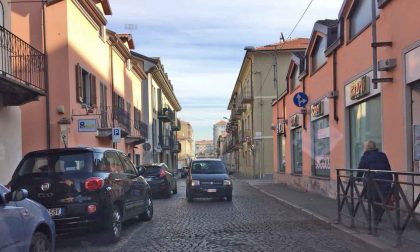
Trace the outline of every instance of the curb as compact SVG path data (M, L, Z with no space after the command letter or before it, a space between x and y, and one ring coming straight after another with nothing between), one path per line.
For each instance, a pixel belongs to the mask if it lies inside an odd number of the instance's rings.
M257 187L257 186L251 184L251 183L247 182L248 185L262 193L266 195L279 201L280 202L292 207L305 213L306 214L311 216L349 235L361 241L382 251L399 251L397 248L386 245L382 243L373 237L369 235L360 233L356 231L338 224L332 222L327 218L311 211L305 208L299 206L289 201L283 199L275 195Z

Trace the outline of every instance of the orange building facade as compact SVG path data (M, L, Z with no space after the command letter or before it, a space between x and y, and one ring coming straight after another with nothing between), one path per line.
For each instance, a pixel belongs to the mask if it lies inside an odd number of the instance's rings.
M20 158L30 151L43 149L84 146L114 147L126 153L136 165L146 162L145 154L153 149L150 143L143 149L142 143L151 142L151 116L149 112L151 101L149 84L150 73L146 73L144 60L136 56L134 50L134 42L131 34L118 34L106 28L107 22L106 16L113 14L108 0L59 0L42 2L18 0L11 2L1 0L1 11L0 36L5 39L12 37L14 42L7 50L20 57L11 57L7 64L0 66L0 70L5 72L11 77L1 82L0 128L6 128L0 136L0 182L7 183ZM175 141L176 133L179 129L175 113L168 121L168 115L161 115L159 110L159 122L171 122L165 124L174 134L174 141L164 139L158 131L160 142L171 142L168 152L175 157L174 165L167 164L176 167L176 156L179 149ZM171 88L157 87L167 94L162 100L176 103L176 111L181 110L171 84ZM113 127L120 129L120 140L112 140ZM19 62L20 69L15 68Z
M288 92L273 103L272 124L277 126L274 135L274 181L288 184L302 189L323 194L330 197L336 197L336 169L350 168L356 169L363 152L363 145L366 140L374 140L381 151L387 153L393 171L408 171L419 172L420 146L420 32L416 27L420 20L416 12L420 5L417 0L394 0L378 1L376 13L376 27L377 75L374 79L373 57L372 14L371 1L344 0L337 20L321 20L315 23L308 47L305 54L294 54L291 60L287 80ZM308 96L298 96L298 92ZM406 18L402 19L401 12Z

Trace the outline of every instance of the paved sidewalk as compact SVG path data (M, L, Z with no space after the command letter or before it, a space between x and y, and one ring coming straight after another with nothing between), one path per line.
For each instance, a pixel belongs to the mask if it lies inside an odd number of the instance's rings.
M364 222L359 217L356 224L356 228L351 228L345 224L350 222L348 217L346 221L346 216L342 217L343 221L339 225L337 222L337 201L334 199L328 198L318 194L300 191L287 185L274 183L270 180L244 180L250 185L265 194L276 199L281 202L304 212L345 232L346 233L364 241L385 251L420 251L420 239L418 239L420 232L415 230L407 231L401 242L401 247L396 247L396 234L393 232L392 227L385 227L391 224L388 223L382 224L383 228L379 230L378 235L369 235Z

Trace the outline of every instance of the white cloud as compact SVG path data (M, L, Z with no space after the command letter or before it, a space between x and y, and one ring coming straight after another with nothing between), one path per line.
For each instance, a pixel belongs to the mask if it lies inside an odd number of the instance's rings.
M247 44L256 46L268 44L278 41L281 32L287 37L311 0L266 0L262 1L248 0L176 0L126 0L122 1L110 0L113 16L109 18L109 27L119 33L132 33L136 44L136 51L152 57L156 56L160 57L173 84L177 96L183 107L180 117L193 125L197 139L212 138L212 125L223 117L229 115L226 108L242 62L244 53L243 49ZM309 37L315 21L319 19L335 19L343 1L335 0L315 0L297 28L292 37ZM137 30L125 30L125 24L137 24Z

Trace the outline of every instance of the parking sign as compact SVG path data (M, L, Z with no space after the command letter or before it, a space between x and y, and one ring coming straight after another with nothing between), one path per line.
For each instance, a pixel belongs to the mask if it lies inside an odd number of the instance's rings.
M112 141L115 143L119 143L121 139L121 129L119 128L112 128Z

